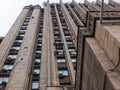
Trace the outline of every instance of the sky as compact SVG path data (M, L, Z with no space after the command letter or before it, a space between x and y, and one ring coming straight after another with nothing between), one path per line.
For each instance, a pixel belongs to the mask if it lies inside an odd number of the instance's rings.
M42 5L43 2L47 0L0 0L0 36L5 36L14 22L15 22L16 19L19 15L25 5L30 5L31 4L36 5L37 4ZM59 2L59 0L50 0L50 2ZM64 2L70 2L73 0L61 0ZM82 2L85 0L74 0L77 2ZM90 1L95 1L93 0L87 0ZM120 1L120 0L114 0L116 1Z

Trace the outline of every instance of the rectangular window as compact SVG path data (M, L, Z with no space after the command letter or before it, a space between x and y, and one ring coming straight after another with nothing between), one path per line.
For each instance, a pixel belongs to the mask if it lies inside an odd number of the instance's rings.
M66 61L64 57L60 57L62 58L57 58L57 63L65 63Z
M24 37L24 34L19 34L18 36Z
M42 35L42 33L37 34L40 35Z
M56 46L56 51L63 52L64 51L63 47L59 47L57 48Z
M27 16L25 20L28 20L32 17Z
M68 49L68 51L77 51L73 48L69 48L71 49Z
M37 46L42 46L42 44L37 44Z
M73 42L71 41L66 41L66 44L69 45L73 44Z
M71 38L71 36L63 36L66 38Z
M32 89L38 89L39 87L39 82L37 81L32 81Z
M20 42L20 43L24 40L15 40L15 42Z
M35 59L35 62L40 63L41 59Z
M2 82L6 82L7 84L8 80L8 76L0 76L0 85Z
M68 70L64 69L62 70L58 70L59 75L68 76Z
M22 25L21 30L26 30L27 28L27 26L23 26Z
M6 64L2 67L4 68L2 69L11 70L13 69L13 65Z
M34 73L39 74L40 72L40 68L34 68Z
M27 26L29 24L24 22L23 25L23 26Z
M76 58L71 58L72 62L76 62Z
M24 22L27 23L30 21L27 19L26 18Z
M17 55L8 55L8 58L12 59L16 59Z
M12 47L12 49L19 50L21 48L19 47Z
M57 44L61 43L61 40L55 40L55 43L59 43Z
M42 52L37 50L37 51L35 52L40 54Z

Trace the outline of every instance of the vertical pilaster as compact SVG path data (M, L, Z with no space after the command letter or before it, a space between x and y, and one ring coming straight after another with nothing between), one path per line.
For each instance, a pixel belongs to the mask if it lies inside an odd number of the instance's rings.
M51 61L50 60L51 72L51 86L58 86L59 84L59 78L56 76L58 76L58 72L56 66L57 65L55 60L54 51L54 43L53 45L54 41L54 35L52 22L51 13L50 15L51 10L50 8L49 17L49 22L50 26L49 31L49 48L50 46L49 51L50 51L49 54L50 57L49 57Z
M45 90L46 86L48 86L48 84L50 81L50 76L48 76L49 71L49 67L48 62L49 64L48 59L49 59L48 56L48 51L49 53L48 48L48 42L49 28L49 17L48 16L49 12L48 14L49 10L49 6L48 8L49 1L50 0L48 0L46 6L44 8L44 19L43 28L43 32L42 47L41 62L41 67L40 82L40 86L41 84L40 90Z
M32 63L34 48L34 46L36 38L37 30L38 30L39 20L40 8L41 7L37 6L36 7L35 6L29 23L27 28L26 33L24 37L23 42L21 46L21 48L18 54L16 61L14 65L14 67L11 73L8 83L6 87L6 90L28 90L27 87L30 74L30 71Z
M53 32L52 21L50 13L50 10L51 12L50 7L49 0L48 0L45 8L44 16L44 20L43 33L42 49L41 66L40 82L41 88L40 86L40 90L45 90L47 86L57 86L59 84L58 81L57 74L56 65L54 57L54 50L53 41L54 43Z

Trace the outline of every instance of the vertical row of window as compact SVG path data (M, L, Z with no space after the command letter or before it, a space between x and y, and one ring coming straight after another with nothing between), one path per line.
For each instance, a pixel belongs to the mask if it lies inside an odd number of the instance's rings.
M83 24L84 26L86 23L86 22L83 18L78 12L74 5L72 4L70 4L70 6L78 17L79 19Z
M65 6L67 9L74 22L76 25L77 27L79 24L77 20L74 16L70 10L70 9L66 3Z
M58 73L59 77L60 85L66 85L67 83L66 84L66 79L69 78L69 73L68 72L67 65L65 57L64 49L63 46L64 44L62 40L59 28L58 23L55 12L55 9L53 4L51 4L51 12L53 27L54 35L54 39L55 53L56 60L58 67ZM68 80L68 81L70 85L70 80Z
M24 21L23 25L22 25L18 34L16 37L16 38L10 50L5 62L2 69L1 68L0 75L0 85L4 85L2 84L5 83L7 84L10 73L14 67L15 65L14 64L17 57L17 55L20 49L21 44L23 40L25 33L26 30L31 16L32 12L32 10L30 10Z
M33 71L32 76L32 81L31 90L39 90L40 86L40 78L39 80L40 76L40 67L41 59L41 55L42 51L41 53L42 45L42 39L43 25L44 11L44 9L41 9L40 18L40 25L38 35L36 49L35 54L35 58L33 64L33 69L32 73Z
M68 48L69 54L70 52L72 62L75 70L76 70L76 50L72 39L71 35L69 31L70 31L67 24L66 23L66 22L61 11L61 8L57 8L59 12L58 12L60 19L62 27L64 34L65 40L66 38L66 43Z

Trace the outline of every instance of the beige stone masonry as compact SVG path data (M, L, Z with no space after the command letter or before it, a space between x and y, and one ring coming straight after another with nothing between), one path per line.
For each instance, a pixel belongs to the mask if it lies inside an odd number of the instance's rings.
M103 87L105 79L105 75L107 71L113 68L114 68L114 66L111 61L107 56L106 54L99 44L96 39L92 38L87 38L86 41L85 45L84 60L84 64L83 77L82 90L89 90L87 89L96 90L103 90ZM105 85L106 89L104 90L119 90L120 88L118 84L119 82L120 84L120 80L115 78L119 78L120 75L118 73L117 75L115 74L120 72L116 71L118 72L112 71L112 72L108 72L107 75L107 79L105 80L110 82L108 84L106 81ZM112 89L109 88L111 87Z
M105 52L113 63L115 64L113 65L117 65L117 64L119 60L119 54L120 40L120 25L111 25L107 24L109 25L103 25L105 24L101 25L98 21L97 23L95 37L99 43L102 48L103 48ZM120 71L120 68L119 69Z

